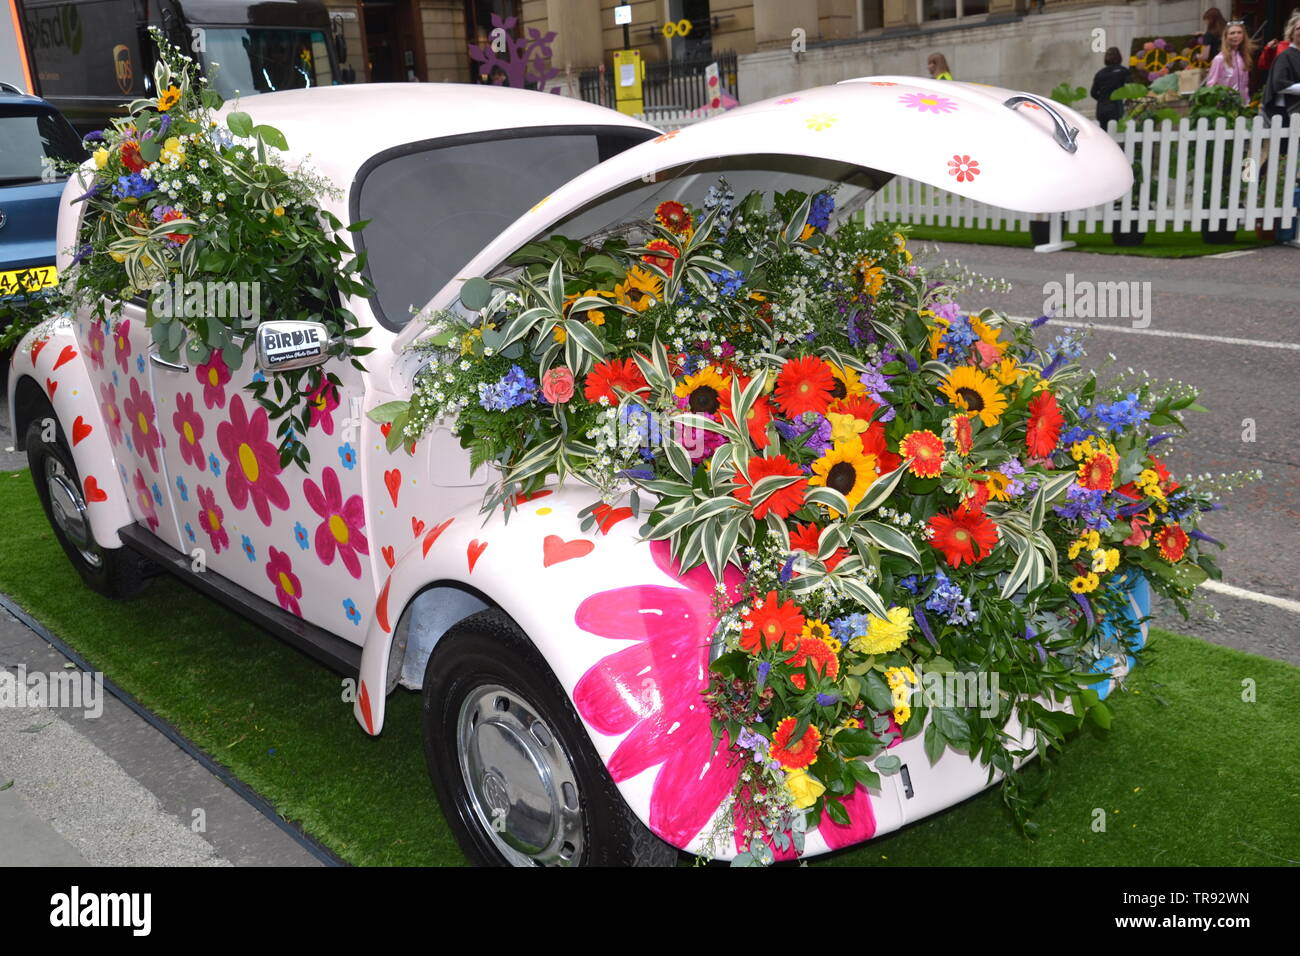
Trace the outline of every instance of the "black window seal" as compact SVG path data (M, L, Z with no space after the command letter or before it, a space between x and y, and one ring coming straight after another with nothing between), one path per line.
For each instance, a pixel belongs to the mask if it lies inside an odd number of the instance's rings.
M418 153L480 143L529 138L583 135L596 135L599 162L611 157L601 155L600 142L601 137L618 137L632 140L627 149L660 135L656 129L610 124L571 124L488 130L428 139L401 144L371 156L358 170L349 190L348 210L351 223L360 220L360 196L366 180L376 169L390 161ZM392 332L402 332L412 317L408 315L400 323L390 320L381 306L377 292L368 298L372 313L381 326ZM358 255L366 251L364 230L353 233L354 248ZM374 285L368 260L363 275ZM481 250L472 250L467 257L468 261ZM421 308L425 303L416 303Z

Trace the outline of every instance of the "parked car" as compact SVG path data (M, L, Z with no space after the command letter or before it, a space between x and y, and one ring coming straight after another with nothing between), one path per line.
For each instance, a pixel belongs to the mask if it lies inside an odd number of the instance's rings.
M14 433L26 449L39 494L58 539L89 587L123 598L142 587L152 561L356 681L355 717L370 735L384 728L386 698L400 686L422 692L424 745L434 786L465 852L476 862L534 865L665 863L702 846L725 793L701 779L715 756L694 702L707 672L713 621L683 597L697 585L617 514L585 533L578 515L593 500L590 488L554 486L504 518L479 515L484 479L447 429L436 430L410 454L386 452L383 428L365 413L409 394L423 361L405 347L427 332L411 307L454 307L465 279L501 272L509 255L540 235L592 236L671 199L699 203L722 175L737 191L821 188L839 182L837 214L850 214L892 175L901 173L1001 206L1042 212L1086 207L1128 189L1130 167L1105 133L1067 108L988 87L893 76L846 82L748 106L670 133L576 100L490 86L432 85L357 86L267 94L241 104L260 123L272 124L343 191L328 207L343 221L370 221L354 240L367 254L373 297L346 303L367 327L365 372L333 359L340 399L304 437L312 461L306 472L280 468L263 414L242 387L254 377L278 374L266 361L237 371L165 361L156 353L140 307L127 306L107 334L78 315L18 350L9 384ZM847 842L882 834L969 797L990 784L987 770L955 750L928 760L919 736L892 749L906 769L884 779ZM598 729L574 708L578 685L635 705L631 724ZM614 633L594 633L576 610L599 596L618 620ZM70 186L60 212L59 247L74 245L80 213ZM287 323L264 320L257 333L259 355L280 340ZM820 854L846 841L813 832L806 852ZM939 98L951 116L898 105ZM608 666L614 652L636 656L636 672ZM40 422L51 414L60 426L52 438Z
M56 285L55 239L59 205L67 177L48 166L48 161L78 162L86 157L78 136L59 112L45 100L22 93L15 87L0 83L0 331L8 312L32 294Z

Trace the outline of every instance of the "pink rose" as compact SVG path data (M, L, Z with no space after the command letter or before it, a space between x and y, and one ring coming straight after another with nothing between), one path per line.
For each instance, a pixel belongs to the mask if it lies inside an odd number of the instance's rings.
M573 396L575 388L575 380L572 371L566 367L560 366L550 370L543 375L541 385L543 397L549 402L555 404L563 404L568 402Z
M979 363L980 367L986 369L997 363L1001 358L1001 353L994 345L981 341L975 344L975 349L979 357Z
M1124 539L1123 544L1130 546L1141 546L1150 538L1149 523L1148 519L1140 514L1132 518L1130 524L1132 533L1128 538Z

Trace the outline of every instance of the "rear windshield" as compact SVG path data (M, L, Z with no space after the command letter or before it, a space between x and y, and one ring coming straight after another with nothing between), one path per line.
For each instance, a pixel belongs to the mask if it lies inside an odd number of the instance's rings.
M238 93L243 95L331 85L334 81L325 32L303 28L223 27L203 27L204 48L203 57L210 85L226 99L233 99Z
M602 128L518 130L418 144L377 158L360 174L361 184L353 190L353 220L369 220L357 243L368 255L367 272L378 293L372 301L378 319L388 328L398 330L410 320L413 308L422 307L495 237L549 193L586 170L629 147L657 134L652 130Z
M64 118L51 110L15 115L0 115L0 185L14 185L56 178L52 173L44 172L46 159L80 162L84 157L78 136Z

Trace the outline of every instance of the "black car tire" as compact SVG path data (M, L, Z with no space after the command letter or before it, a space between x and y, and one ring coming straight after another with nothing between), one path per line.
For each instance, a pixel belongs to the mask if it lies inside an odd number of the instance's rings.
M55 536L86 585L94 591L111 598L125 600L138 595L147 585L152 570L147 559L127 548L103 548L94 542L84 517L86 505L81 477L78 473L61 426L51 411L30 421L26 434L26 453L38 496ZM81 535L69 530L69 520L73 529L81 527ZM47 440L52 425L54 435L53 441Z
M451 629L438 643L426 669L423 688L422 723L425 754L432 781L450 826L470 861L479 865L672 866L678 861L678 851L651 833L626 804L591 743L569 698L540 654L514 622L498 609L474 614Z

